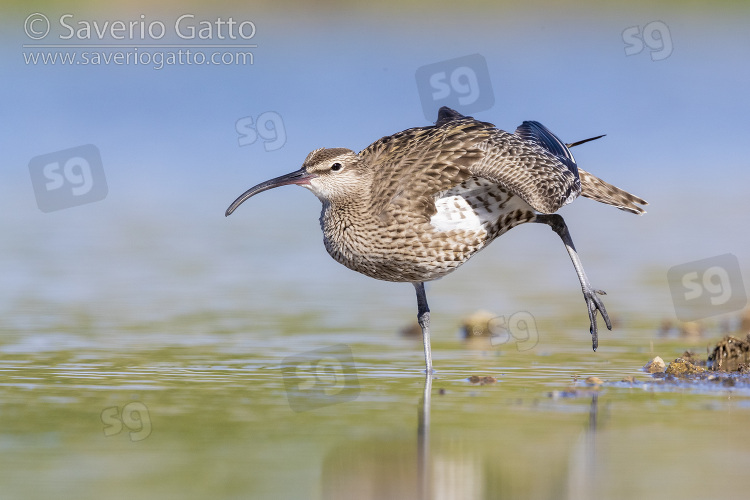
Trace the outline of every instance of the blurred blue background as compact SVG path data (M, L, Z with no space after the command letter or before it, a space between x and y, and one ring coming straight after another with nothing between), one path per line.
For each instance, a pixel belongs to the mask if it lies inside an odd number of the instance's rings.
M130 217L132 232L143 235L143 246L173 229L183 239L167 251L178 255L199 244L197 260L227 259L218 249L229 238L257 238L277 249L262 258L279 259L278 239L306 249L304 272L314 282L319 272L338 273L316 237L318 202L308 193L289 188L262 195L225 221L223 209L248 186L297 168L310 150L320 147L347 147L358 151L380 137L409 127L426 125L415 74L420 67L476 53L486 60L495 105L473 115L509 131L528 118L542 122L567 142L605 133L607 137L574 150L581 167L649 201L648 214L638 218L583 199L562 210L585 260L599 255L628 288L651 278L664 278L670 266L728 252L736 254L749 275L746 231L748 164L744 146L750 100L746 91L750 82L748 9L744 3L638 3L556 5L550 2L504 3L481 2L393 3L354 6L333 2L314 6L228 3L109 6L82 2L74 4L9 4L3 21L2 78L4 84L2 133L4 164L0 198L5 235L2 265L4 307L11 309L24 285L41 294L51 286L68 295L88 286L93 296L102 290L84 278L95 256L83 249L67 255L64 242L111 241L123 217ZM125 20L163 21L169 34L154 43L187 43L175 37L171 28L180 14L193 13L195 22L220 18L254 22L253 63L241 65L93 65L27 64L29 54L40 51L24 31L24 20L35 11L49 17L53 27L43 42L94 43L98 40L60 40L59 16L69 12L68 24ZM91 143L100 149L108 190L105 200L47 214L38 209L27 166L33 157ZM520 267L554 258L554 269L566 259L558 241L543 231L520 228L491 259L520 259ZM83 266L75 282L38 282L40 268L18 269L31 252L45 252L46 266ZM264 112L282 127L285 140L272 142L243 135ZM631 307L651 315L669 305L665 286ZM239 260L225 271L234 278L249 270ZM91 274L116 273L118 265L108 262ZM638 270L612 264L637 259ZM261 267L279 272L280 262L272 260ZM192 40L205 47L223 40ZM128 43L104 38L128 51ZM658 27L643 38L648 25Z

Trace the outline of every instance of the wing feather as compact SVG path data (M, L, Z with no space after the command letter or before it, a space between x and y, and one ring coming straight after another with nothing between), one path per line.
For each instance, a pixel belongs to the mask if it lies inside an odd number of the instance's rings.
M406 212L427 222L436 212L435 195L459 184L472 176L471 167L482 160L484 153L480 146L489 136L492 126L469 118L452 120L444 125L409 129L381 139L359 153L360 157L369 164L373 171L371 209L374 214L383 217L394 216L396 212Z
M380 139L358 154L372 169L371 211L377 216L386 218L415 217L426 222L436 213L435 201L440 194L458 185L472 176L480 177L495 183L522 199L538 212L553 213L582 194L581 176L586 176L585 196L637 213L641 209L632 205L643 201L632 195L624 196L615 188L579 169L567 145L539 122L525 121L513 134L497 129L493 124L476 120L445 107L440 109L435 126L414 128Z

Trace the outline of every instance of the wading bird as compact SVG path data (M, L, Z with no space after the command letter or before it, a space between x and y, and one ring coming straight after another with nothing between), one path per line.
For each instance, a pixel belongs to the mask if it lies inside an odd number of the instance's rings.
M598 296L605 293L592 287L585 273L564 220L556 211L581 195L641 215L646 201L603 181L578 167L569 148L597 138L566 144L538 122L526 121L512 134L443 106L434 126L412 128L380 139L357 154L346 148L319 148L310 153L299 170L267 181L250 188L230 205L225 215L230 215L246 200L263 191L280 186L293 184L308 188L323 204L320 220L326 250L338 262L355 271L380 280L412 283L416 290L419 324L422 330L427 374L432 372L428 305L423 283L448 275L496 238L517 225L530 222L547 224L560 236L569 254L581 285L589 316L593 350L598 347L597 312L601 313L608 329L612 327L606 309Z

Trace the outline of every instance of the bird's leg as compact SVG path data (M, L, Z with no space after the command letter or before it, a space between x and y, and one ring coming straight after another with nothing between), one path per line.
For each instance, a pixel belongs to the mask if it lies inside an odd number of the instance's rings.
M608 329L611 330L611 323L603 303L597 295L606 295L604 291L593 289L586 275L564 220L559 214L537 214L533 222L544 223L550 226L561 238L572 261L581 284L584 297L586 301L590 320L590 330L592 338L592 347L595 352L598 345L598 334L596 320L597 309L601 313Z
M426 367L426 373L428 376L433 373L430 340L429 322L430 316L430 311L427 302L425 290L423 282L417 282L413 284L416 290L418 307L418 321L422 331L424 347Z

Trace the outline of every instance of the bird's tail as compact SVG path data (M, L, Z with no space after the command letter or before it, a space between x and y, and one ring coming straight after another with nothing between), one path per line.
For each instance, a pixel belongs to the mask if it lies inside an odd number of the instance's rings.
M646 201L614 186L583 170L579 166L578 171L582 188L581 193L584 196L599 202L614 206L622 210L637 214L645 213L645 210L640 205L648 205Z

